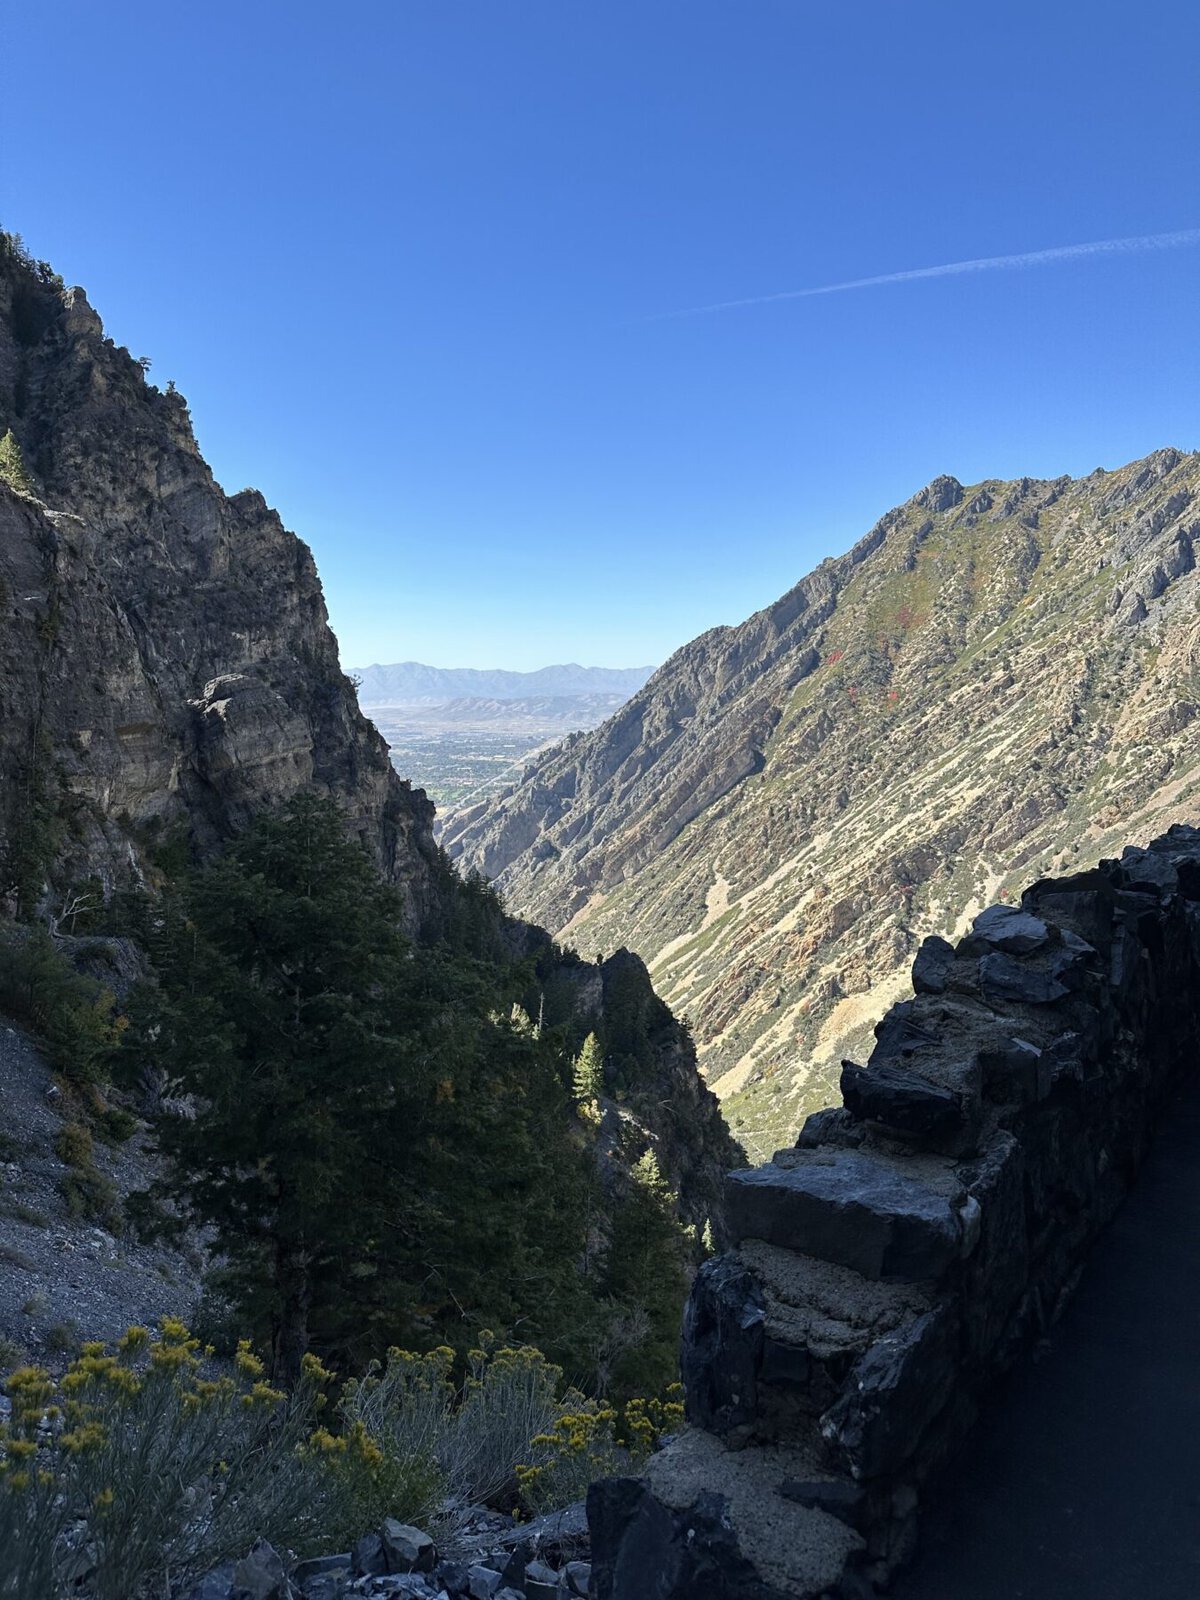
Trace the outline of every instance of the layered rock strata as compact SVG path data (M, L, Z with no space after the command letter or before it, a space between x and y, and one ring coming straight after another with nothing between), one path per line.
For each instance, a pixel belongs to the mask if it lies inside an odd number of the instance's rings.
M1038 881L1016 905L987 909L959 943L928 942L914 963L914 997L891 1007L866 1065L844 1064L844 1105L810 1116L796 1144L762 1167L728 1175L725 1201L736 1248L702 1267L687 1307L682 1358L690 1427L651 1461L644 1478L602 1481L589 1495L596 1600L832 1600L874 1593L913 1552L921 1494L971 1426L981 1396L1054 1319L1078 1278L1089 1246L1132 1184L1166 1089L1194 1064L1200 1029L1200 829L1178 826L1150 845L1072 877Z
M927 934L959 937L982 905L1017 896L1026 882L1147 840L1200 811L1200 576L1194 549L1200 530L1200 455L1165 449L1111 473L966 485L942 477L884 516L848 554L825 562L779 600L737 626L715 629L685 646L604 726L540 754L513 788L449 819L442 837L450 852L496 880L512 906L589 950L624 944L642 953L667 1003L691 1021L705 1071L746 1148L760 1161L836 1094L840 1059L868 1051L871 1023L904 992L913 956Z

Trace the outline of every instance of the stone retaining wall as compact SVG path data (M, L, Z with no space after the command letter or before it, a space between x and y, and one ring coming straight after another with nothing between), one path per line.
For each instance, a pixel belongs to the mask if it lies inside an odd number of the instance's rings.
M980 1396L1055 1318L1079 1277L1089 1246L1132 1184L1166 1088L1195 1063L1200 1035L1200 829L1177 827L1152 845L1077 876L1035 883L1017 906L991 906L956 947L928 938L913 964L914 998L894 1006L876 1029L877 1043L867 1065L844 1064L841 1107L810 1116L794 1148L725 1180L732 1252L708 1262L697 1276L685 1316L682 1362L690 1427L650 1461L642 1479L606 1479L589 1494L595 1600L838 1600L875 1594L913 1551L921 1492L972 1425Z

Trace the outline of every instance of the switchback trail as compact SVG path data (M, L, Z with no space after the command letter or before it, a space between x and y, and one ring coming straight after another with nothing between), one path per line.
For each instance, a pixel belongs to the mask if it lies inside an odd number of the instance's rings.
M923 1524L920 1555L893 1591L897 1600L1195 1600L1200 1594L1200 1085L1197 1080L1170 1103L1132 1192L1090 1254L1080 1287L1038 1361L1018 1368L990 1403L950 1470Z

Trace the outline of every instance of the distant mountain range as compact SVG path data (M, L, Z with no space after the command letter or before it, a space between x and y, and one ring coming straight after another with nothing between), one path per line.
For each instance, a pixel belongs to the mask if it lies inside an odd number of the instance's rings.
M537 697L565 697L618 695L624 700L638 691L655 670L652 666L617 669L584 667L574 663L548 666L531 672L461 668L438 668L412 661L388 665L374 664L365 668L349 669L359 681L358 699L361 705L436 705L467 698L479 700L522 700Z

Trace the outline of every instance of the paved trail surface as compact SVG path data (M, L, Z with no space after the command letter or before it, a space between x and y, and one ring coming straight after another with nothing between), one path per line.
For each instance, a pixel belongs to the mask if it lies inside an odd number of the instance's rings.
M896 1600L1200 1600L1200 1086L1197 1082L1173 1102L1128 1200L1092 1251L1082 1283L1040 1360L1013 1373L968 1440L923 1528L922 1554L895 1590Z

